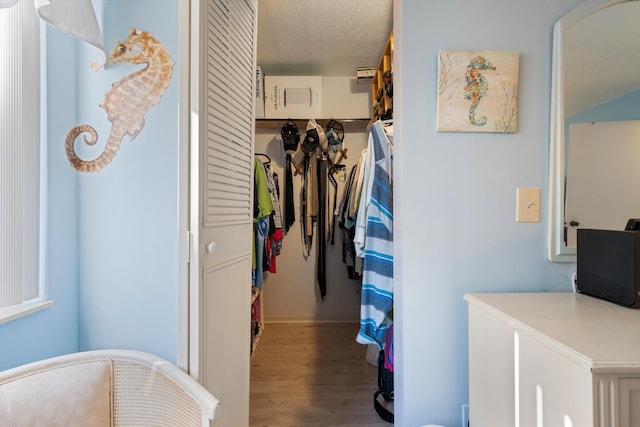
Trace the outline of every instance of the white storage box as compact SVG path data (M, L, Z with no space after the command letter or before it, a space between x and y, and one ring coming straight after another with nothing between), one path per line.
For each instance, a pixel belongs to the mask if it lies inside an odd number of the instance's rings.
M322 76L265 76L265 118L315 118L321 116L321 102L322 80Z
M256 71L256 85L255 92L256 90L255 111L255 118L265 118L265 106L264 83L264 74L262 70L261 66L257 66Z

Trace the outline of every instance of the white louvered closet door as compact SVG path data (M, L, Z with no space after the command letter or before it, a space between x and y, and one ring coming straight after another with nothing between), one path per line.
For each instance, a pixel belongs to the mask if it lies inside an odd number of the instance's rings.
M255 54L257 22L257 0L201 0L199 22L199 107L198 124L199 142L198 167L199 197L198 218L199 228L195 241L199 252L198 265L200 305L199 326L199 379L221 402L214 425L240 427L249 425L250 323L253 210L253 165Z

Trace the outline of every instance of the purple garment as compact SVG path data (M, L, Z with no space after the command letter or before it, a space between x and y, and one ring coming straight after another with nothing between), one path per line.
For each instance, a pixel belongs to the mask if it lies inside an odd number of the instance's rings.
M394 363L393 340L393 323L387 329L386 333L384 355L385 353L384 363L384 367L392 372L394 371Z

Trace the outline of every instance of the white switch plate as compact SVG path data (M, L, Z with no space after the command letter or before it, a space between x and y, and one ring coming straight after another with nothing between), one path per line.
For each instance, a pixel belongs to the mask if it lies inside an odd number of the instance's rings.
M540 188L517 188L516 197L516 222L540 222Z

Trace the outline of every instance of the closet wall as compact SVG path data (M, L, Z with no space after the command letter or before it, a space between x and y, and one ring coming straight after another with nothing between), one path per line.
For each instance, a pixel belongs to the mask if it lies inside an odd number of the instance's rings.
M342 260L342 238L336 223L334 245L327 244L327 292L325 298L321 299L316 280L317 248L318 235L316 229L310 257L304 259L299 216L301 180L299 175L294 177L294 194L296 213L296 221L284 238L281 252L276 261L276 273L266 273L263 293L265 321L349 321L358 322L360 313L360 283L348 278L346 266ZM322 116L315 119L333 119L366 118L370 116L371 84L357 84L355 77L323 77L322 94ZM271 168L278 174L282 201L284 186L284 170L286 157L281 141L277 138L280 130L274 122L272 129L257 126L255 152L267 154L271 159ZM335 174L338 184L338 198L342 194L345 177L358 160L362 151L367 146L368 134L365 122L356 127L343 121L345 128L344 146L348 149L347 158L341 162L346 165L345 173ZM305 128L299 124L299 132L304 138ZM304 118L304 125L309 118Z

